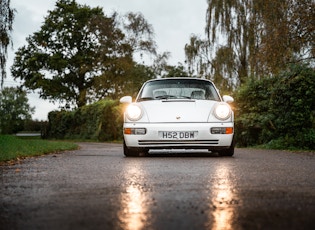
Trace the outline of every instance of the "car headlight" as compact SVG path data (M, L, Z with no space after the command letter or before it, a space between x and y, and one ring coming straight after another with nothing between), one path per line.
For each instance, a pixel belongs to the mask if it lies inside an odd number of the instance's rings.
M129 120L135 121L139 120L142 116L142 110L139 106L134 104L130 104L126 109L126 115Z
M227 104L219 103L221 104L217 104L215 108L214 113L215 117L220 120L224 120L228 119L231 115L231 109Z

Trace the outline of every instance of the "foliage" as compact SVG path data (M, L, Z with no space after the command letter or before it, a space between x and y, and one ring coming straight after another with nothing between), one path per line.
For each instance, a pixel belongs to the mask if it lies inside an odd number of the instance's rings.
M185 70L184 66L180 63L179 62L177 66L173 66L169 65L165 66L165 71L164 75L162 75L163 78L176 77L188 77L190 76L188 72Z
M279 79L275 85L272 94L272 107L275 113L282 116L275 117L274 122L277 129L277 134L280 135L287 134L290 136L294 136L302 130L304 129L315 128L314 123L312 128L312 122L314 122L314 114L312 114L315 110L315 100L314 96L315 88L315 72L313 69L302 66L293 66L286 72L282 73L279 77Z
M185 45L185 48L184 48L187 61L189 74L192 75L196 73L199 75L203 76L207 76L209 75L208 68L208 63L210 63L209 57L210 57L209 43L206 41L193 34L190 38L190 43Z
M9 87L4 89L0 91L0 133L5 134L11 134L23 129L24 123L27 120L31 119L31 115L34 111L34 108L29 106L27 97L26 92L17 88Z
M0 135L0 162L12 160L23 157L34 156L61 151L68 150L76 149L78 147L75 143L71 143L58 141L50 141L38 139L31 138L23 139L13 136L9 135Z
M114 58L119 59L130 58L130 48L120 42L123 38L123 34L115 28L114 19L105 17L101 9L78 5L75 1L65 0L61 0L56 2L56 8L52 11L50 11L40 31L35 33L27 39L28 45L23 47L18 50L12 70L12 74L16 78L18 77L25 81L24 86L31 89L40 89L40 96L46 99L57 100L75 101L78 107L85 105L87 101L87 92L93 85L94 77L99 75L108 63L110 69L110 60Z
M186 45L185 52L190 69L211 79L217 81L225 80L231 89L246 82L249 76L254 77L257 79L262 76L276 75L281 72L286 65L292 63L310 62L314 64L315 58L315 29L314 25L315 15L315 2L312 0L304 0L300 1L292 0L208 0L208 6L206 18L206 39L199 38L195 34L190 37L190 43Z
M264 147L270 149L279 149L300 150L315 150L315 129L313 128L314 129L308 128L310 129L303 129L298 132L295 136L290 136L288 135L279 137L278 139L274 139L269 142L262 147Z
M242 87L236 92L235 99L235 103L236 111L235 109L236 125L236 139L239 146L249 146L254 145L261 144L267 141L271 140L271 138L268 134L274 132L274 126L272 122L274 116L271 112L270 106L271 90L274 84L275 78L264 78L259 81L253 79L249 80L247 84Z
M142 49L155 53L155 44L149 35L148 39L144 35L151 33L151 29L141 15L131 14L130 21L126 30L127 35L120 29L117 20L117 13L109 17L105 16L101 8L91 8L85 5L79 5L73 0L58 0L55 9L49 12L40 30L27 38L28 45L21 47L16 54L14 64L11 70L14 77L22 79L25 87L32 90L39 89L41 98L62 102L79 107L106 97L117 98L125 88L129 87L128 82L132 81L131 77L137 66L133 60L133 53Z
M161 54L157 54L153 64L152 67L153 71L158 75L156 76L163 76L165 74L168 64L167 62L170 56L170 54L169 52L165 52Z
M5 76L6 78L6 73L5 69L7 58L6 60L7 52L7 48L12 40L10 36L10 32L12 31L12 25L14 18L15 10L10 7L10 0L1 0L0 3L0 68L1 88L3 87L3 83Z
M293 65L286 71L273 78L264 78L260 80L252 80L238 90L236 94L236 138L239 146L249 146L269 143L269 146L287 148L315 149L315 100L313 93L315 90L315 70L303 65Z
M153 38L154 32L152 25L147 22L144 17L141 13L136 13L130 12L125 15L122 22L123 26L122 31L125 31L126 39L128 44L133 48L133 52L142 52L146 52L150 54L156 54L156 46L157 46ZM140 53L141 57L144 54Z
M45 135L45 130L47 126L47 121L31 120L27 120L24 122L24 126L23 131L26 132L38 132L43 134L41 135Z
M101 75L100 77L95 77L95 83L92 89L99 94L94 96L97 100L108 98L116 100L125 95L133 95L138 92L142 84L142 83L155 77L155 73L153 72L151 68L144 65L138 64L134 64L130 65L119 60L116 65L111 72L106 73L106 76Z
M121 139L122 135L121 126L122 128L122 114L120 110L120 106L117 101L109 100L102 100L93 104L84 106L74 111L54 111L49 113L48 118L49 120L48 137L52 138L63 139L89 139L103 141L116 140Z

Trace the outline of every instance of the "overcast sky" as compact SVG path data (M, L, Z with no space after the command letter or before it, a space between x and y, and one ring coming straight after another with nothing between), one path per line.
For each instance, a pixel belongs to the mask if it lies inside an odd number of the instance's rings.
M85 4L94 7L98 6L103 8L104 13L109 16L115 11L122 15L128 12L141 12L146 20L152 25L155 33L155 40L157 44L159 53L167 51L171 53L170 64L175 65L179 62L184 63L185 58L184 53L184 45L189 42L189 38L191 34L204 35L205 20L207 5L207 0L115 0L75 0L80 4ZM9 69L13 62L14 54L20 47L26 44L26 37L39 30L44 21L44 17L48 15L48 10L54 10L56 0L11 0L11 7L17 10L13 26L14 30L12 34L13 42L13 49L9 49L8 54L8 60L7 71L8 77L5 79L4 86L16 86L20 84L11 78ZM35 106L35 113L32 119L47 120L47 115L50 111L58 108L58 106L52 104L47 101L39 99L38 94L29 94L29 102L31 106Z

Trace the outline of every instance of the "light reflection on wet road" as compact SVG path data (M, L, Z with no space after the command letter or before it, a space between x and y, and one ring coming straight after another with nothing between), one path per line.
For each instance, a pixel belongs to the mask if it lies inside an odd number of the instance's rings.
M315 229L314 215L315 211L315 154L300 154L278 151L237 149L234 158L192 153L169 155L155 153L152 157L127 158L122 155L122 146L117 144L86 143L77 151L25 160L23 164L11 166L0 166L1 179L0 194L0 226L4 229L116 229L132 230L153 229L212 229L216 230L247 229Z
M125 185L125 192L121 193L121 196L119 200L122 209L119 214L118 214L121 220L122 224L122 228L127 230L138 229L145 229L145 223L150 222L151 218L149 214L150 208L146 202L148 193L145 192L143 187L144 181L143 181L146 176L146 172L141 169L141 161L138 161L136 166L127 164L124 165L124 176L123 180Z
M233 183L230 178L230 173L231 175L230 169L228 163L227 165L223 163L219 163L216 167L215 175L217 179L216 184L211 188L212 198L212 202L215 207L215 209L212 214L214 216L214 220L211 229L220 230L222 229L229 230L233 229L232 223L235 218L234 216L236 212L233 205L228 205L238 200L237 193L235 189L233 189Z

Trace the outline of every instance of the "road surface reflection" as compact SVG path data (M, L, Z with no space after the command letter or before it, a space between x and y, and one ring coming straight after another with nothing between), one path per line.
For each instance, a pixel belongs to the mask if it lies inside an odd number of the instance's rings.
M148 171L146 164L138 159L128 159L124 165L122 182L123 188L122 192L119 197L119 204L120 208L118 215L121 229L131 230L154 229L162 229L166 226L171 226L176 228L179 226L189 229L194 228L194 226L203 226L207 229L220 230L230 230L238 227L234 220L237 218L238 197L232 170L226 162L220 162L208 172L206 177L200 176L197 177L189 176L189 170L180 166L174 167L176 172L187 178L191 177L196 179L195 184L190 181L183 181L173 180L174 185L172 189L167 187L157 187L152 185L152 172ZM195 204L205 207L209 212L196 212L196 208L187 209L187 204ZM202 178L206 179L207 190L198 187ZM196 190L200 191L201 197L191 196ZM164 197L173 198L166 202ZM203 194L202 191L208 191ZM207 199L207 203L203 202Z
M124 174L125 192L121 193L120 202L121 209L118 215L122 225L122 228L128 230L136 230L145 229L145 224L149 223L148 222L149 216L148 211L149 207L146 203L147 197L145 190L146 190L144 178L145 178L145 171L142 170L141 166L141 162L132 162L132 164L125 164Z
M211 193L211 204L213 205L212 210L211 216L212 222L210 225L211 229L218 230L224 229L225 230L229 230L234 229L233 225L233 221L235 218L235 214L236 212L235 207L238 201L237 193L231 178L232 173L228 165L222 163L218 165L215 171L215 175L211 175L215 177L215 182L212 182Z

